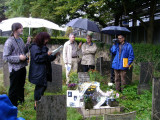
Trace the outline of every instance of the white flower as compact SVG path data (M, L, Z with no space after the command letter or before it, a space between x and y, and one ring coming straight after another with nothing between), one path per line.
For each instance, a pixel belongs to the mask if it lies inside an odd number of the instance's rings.
M113 83L108 83L108 86L113 86Z
M116 98L119 98L119 93L116 93Z

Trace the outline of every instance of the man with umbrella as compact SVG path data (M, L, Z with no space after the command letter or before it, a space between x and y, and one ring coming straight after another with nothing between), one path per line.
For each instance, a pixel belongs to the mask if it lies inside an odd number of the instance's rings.
M112 68L114 69L115 77L115 81L116 89L117 91L121 91L122 92L124 88L124 87L126 84L126 73L132 63L134 59L134 54L133 49L131 44L125 41L125 36L123 35L118 35L118 40L119 42L113 45L111 49L111 52L114 54L116 54L112 63Z

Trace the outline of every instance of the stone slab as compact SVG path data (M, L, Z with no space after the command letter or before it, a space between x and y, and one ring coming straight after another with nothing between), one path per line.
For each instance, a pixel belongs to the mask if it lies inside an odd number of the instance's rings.
M160 78L153 78L152 86L153 84L152 91L152 120L160 120Z
M78 75L79 83L90 82L90 77L88 73L89 72L78 72Z
M67 116L66 101L66 95L55 95L51 96L42 96L41 100L38 102L37 103L36 114L37 112L36 120L67 120Z
M47 84L48 84L46 92L57 93L55 92L60 92L62 89L62 66L58 64L54 64L53 61L51 65L52 67L52 82L48 82Z
M92 109L88 110L82 107L81 110L81 112L84 118L92 117L93 116L100 116L106 114L110 114L116 112L120 112L120 107L104 107L97 109Z
M136 118L136 111L131 112L122 114L105 114L104 116L104 120L135 120Z

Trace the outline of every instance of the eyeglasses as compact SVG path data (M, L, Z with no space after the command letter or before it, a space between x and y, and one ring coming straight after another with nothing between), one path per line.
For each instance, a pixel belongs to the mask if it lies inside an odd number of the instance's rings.
M120 39L124 39L122 38L117 38Z

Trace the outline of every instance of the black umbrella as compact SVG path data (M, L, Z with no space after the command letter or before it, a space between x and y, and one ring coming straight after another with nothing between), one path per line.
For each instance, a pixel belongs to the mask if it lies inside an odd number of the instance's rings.
M91 21L87 19L76 18L76 19L71 20L70 22L65 25L75 28L78 28L83 29L88 31L99 32L100 32L98 25L92 21Z
M126 34L130 32L131 31L126 28L127 27L113 26L109 26L107 27L106 27L102 29L102 33L104 33L108 34L113 35Z

